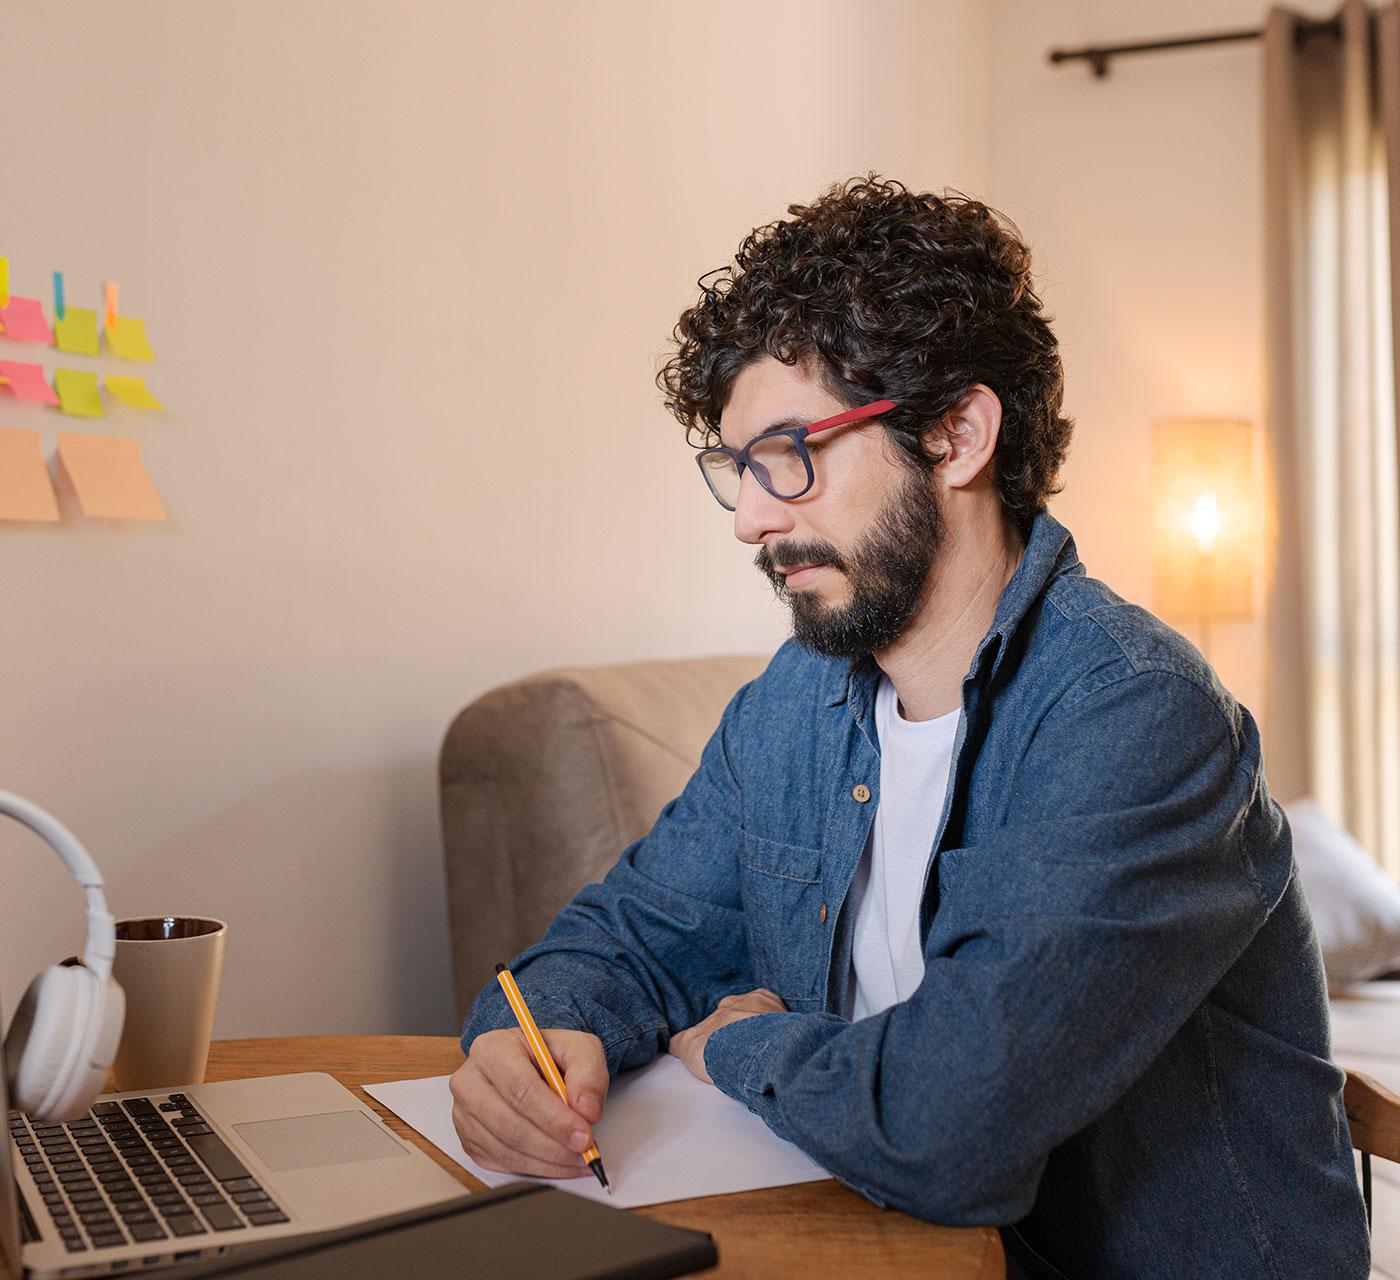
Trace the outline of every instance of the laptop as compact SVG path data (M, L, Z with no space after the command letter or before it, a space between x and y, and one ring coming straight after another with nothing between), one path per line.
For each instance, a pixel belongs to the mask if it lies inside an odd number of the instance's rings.
M306 1073L103 1095L82 1118L63 1124L37 1124L9 1109L3 1048L0 1042L0 1111L7 1116L8 1135L0 1161L0 1255L12 1277L107 1276L176 1262L220 1257L245 1244L318 1233L469 1196L465 1188L415 1146L393 1134L374 1111L326 1073Z

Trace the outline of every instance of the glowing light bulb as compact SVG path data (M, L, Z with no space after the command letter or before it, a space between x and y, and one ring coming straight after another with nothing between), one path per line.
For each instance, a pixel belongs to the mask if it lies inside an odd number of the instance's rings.
M1188 528L1197 541L1202 551L1209 551L1220 530L1221 524L1221 517L1216 496L1209 492L1199 496L1196 500L1193 511L1188 520Z

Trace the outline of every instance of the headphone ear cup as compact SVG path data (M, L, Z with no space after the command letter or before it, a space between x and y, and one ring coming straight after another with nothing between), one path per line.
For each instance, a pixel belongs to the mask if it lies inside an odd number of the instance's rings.
M91 1065L102 1072L104 1081L115 1059L124 1027L125 1009L125 997L123 988L112 978L108 978L106 986L106 993L102 1014L102 1020L91 1057Z
M103 980L83 966L54 966L37 976L21 1001L6 1039L6 1059L14 1064L13 1104L40 1121L66 1121L81 1115L101 1092L120 1040L125 1008L124 994L115 980Z
M54 1095L55 1085L63 1081L79 1030L80 1004L85 1004L80 973L75 967L53 966L36 975L18 1005L5 1040L5 1056L12 1069L11 1105L43 1121L51 1118L47 1106Z
M63 1121L74 1119L84 1114L105 1086L108 1073L120 1039L124 1017L125 999L121 987L112 979L103 980L89 970L81 969L88 991L85 996L85 1011L79 1015L78 1033L80 1040L64 1078L56 1083L56 1092L47 1109L51 1119Z

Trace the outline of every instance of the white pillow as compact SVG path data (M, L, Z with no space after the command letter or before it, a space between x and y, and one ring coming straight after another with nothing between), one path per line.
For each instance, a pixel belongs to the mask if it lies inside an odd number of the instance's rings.
M1293 848L1304 896L1309 906L1322 954L1329 988L1335 989L1400 969L1400 888L1349 833L1335 824L1312 798L1304 798L1283 806L1292 830Z

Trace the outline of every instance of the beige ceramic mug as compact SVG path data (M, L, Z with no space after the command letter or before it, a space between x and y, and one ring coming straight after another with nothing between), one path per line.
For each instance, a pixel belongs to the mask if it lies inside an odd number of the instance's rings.
M159 916L117 920L113 974L126 996L126 1020L112 1070L117 1090L175 1087L202 1082L206 1067L219 988L227 924L211 918Z

